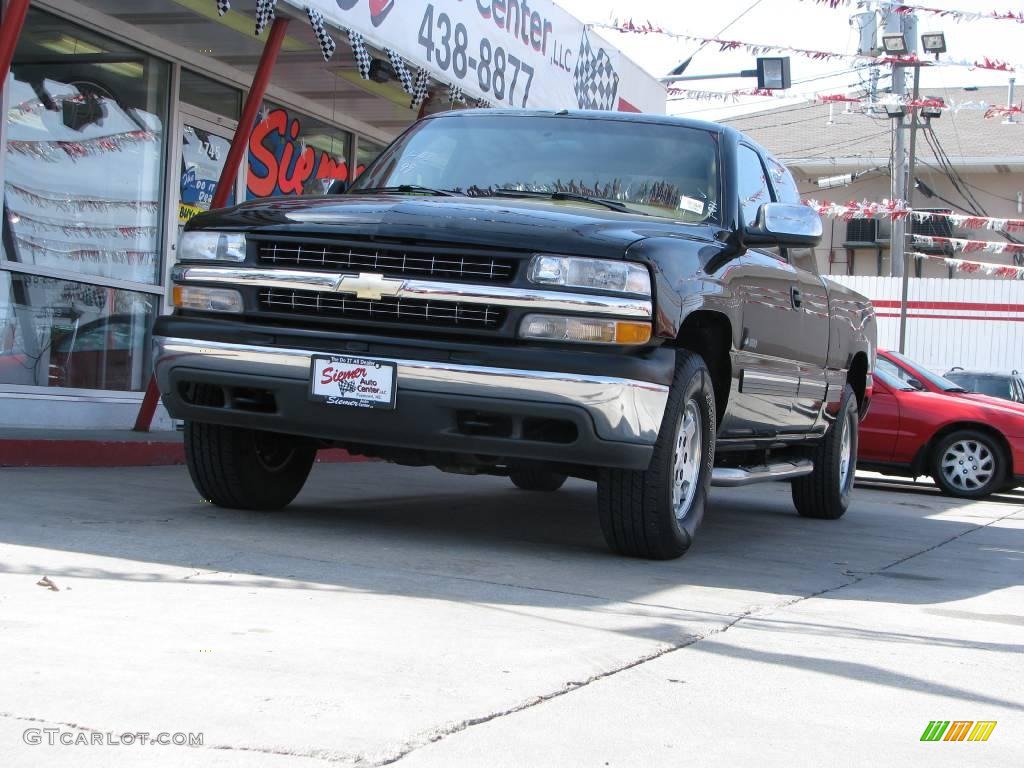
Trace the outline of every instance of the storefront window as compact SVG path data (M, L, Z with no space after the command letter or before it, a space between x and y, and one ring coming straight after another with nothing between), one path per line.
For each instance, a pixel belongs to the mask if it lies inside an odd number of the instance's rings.
M357 164L355 178L359 176L367 166L381 154L386 146L365 138L360 137L357 146Z
M250 138L247 184L247 199L252 199L286 195L323 195L334 180L349 180L348 158L351 135L314 118L290 111L282 107L269 105L264 108Z
M168 65L42 12L31 11L20 39L6 87L9 99L4 177L4 256L12 262L148 284L160 282L161 200L167 99Z
M126 391L139 391L145 388L149 371L149 331L157 309L154 295L37 276L0 271L0 384L10 384Z
M238 120L241 108L241 92L237 89L183 68L180 74L180 98L183 103L200 108L209 112L234 120Z
M158 288L161 273L162 201L170 65L68 22L35 9L29 11L5 87L8 104L3 169L2 260L0 272L0 384L129 391L144 389L149 369L149 330L158 310ZM126 288L92 285L90 276L126 283Z

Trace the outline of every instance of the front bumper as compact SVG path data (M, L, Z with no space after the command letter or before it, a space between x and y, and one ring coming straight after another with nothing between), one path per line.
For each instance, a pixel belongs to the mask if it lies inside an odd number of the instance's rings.
M155 335L155 372L165 405L172 417L301 435L355 445L374 445L417 450L638 469L648 466L668 399L668 386L639 380L597 375L481 366L374 356L397 364L397 404L395 410L340 408L317 403L308 398L312 350L250 345ZM225 394L223 404L212 406L190 402L187 394L192 383L219 386ZM465 427L469 423L502 425L496 431ZM256 399L254 408L253 392L270 394Z

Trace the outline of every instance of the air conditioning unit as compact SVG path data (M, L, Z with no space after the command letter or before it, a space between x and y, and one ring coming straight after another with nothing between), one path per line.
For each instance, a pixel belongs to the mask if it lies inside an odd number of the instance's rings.
M915 235L934 237L951 238L953 234L952 222L946 215L923 219L912 217L910 221L911 233ZM937 255L951 255L952 247L946 244L928 246L921 244L915 244L914 249L923 253ZM931 208L927 209L916 209L923 213L952 213L952 209L944 208Z
M878 221L874 219L852 219L847 222L846 239L845 237L844 247L851 248L875 247L878 236Z

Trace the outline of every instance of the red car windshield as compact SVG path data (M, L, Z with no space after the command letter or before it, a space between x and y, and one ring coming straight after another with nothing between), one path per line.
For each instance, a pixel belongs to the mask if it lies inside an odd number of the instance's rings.
M901 364L919 378L931 384L942 391L949 392L965 392L968 391L960 385L950 380L932 372L901 354L896 352L887 351L886 354Z

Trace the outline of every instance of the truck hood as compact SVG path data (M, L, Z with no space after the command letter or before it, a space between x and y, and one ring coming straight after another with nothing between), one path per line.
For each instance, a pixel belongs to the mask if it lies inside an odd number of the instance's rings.
M587 203L509 198L435 197L431 196L354 195L270 199L200 214L192 219L188 228L287 233L331 234L385 240L409 240L505 248L511 250L540 250L570 254L621 258L630 244L648 237L676 237L710 242L718 228L700 225L689 225L658 217L618 212Z

